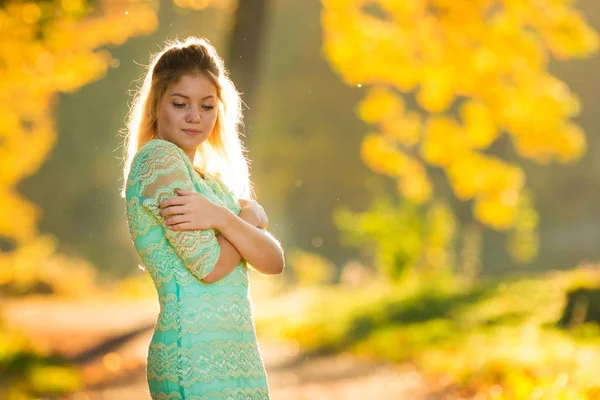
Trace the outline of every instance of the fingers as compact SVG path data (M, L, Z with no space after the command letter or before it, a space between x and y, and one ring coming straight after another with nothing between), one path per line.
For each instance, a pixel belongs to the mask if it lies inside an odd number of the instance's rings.
M177 189L175 190L177 194L184 196L188 195L192 195L197 194L196 192L187 190L185 189Z
M242 207L252 205L259 205L256 200L252 199L248 199L240 198L239 197L238 202Z
M189 221L187 217L183 215L179 215L179 216L172 217L164 220L166 225L171 227L178 224L190 222Z
M177 196L179 197L173 197L166 200L165 200L159 204L159 208L164 208L176 205L183 205L185 204L187 200L183 197Z
M261 229L265 229L269 226L269 222L267 217L266 216L261 219L260 224L258 227Z
M187 210L184 206L170 206L170 207L162 209L160 213L164 217L168 216L169 215L180 214L184 214L188 211Z
M181 223L169 226L170 229L175 230L189 230L194 229L191 223L192 222L183 222Z

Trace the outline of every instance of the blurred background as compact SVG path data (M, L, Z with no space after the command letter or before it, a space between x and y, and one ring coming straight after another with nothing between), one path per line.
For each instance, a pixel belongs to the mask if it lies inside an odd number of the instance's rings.
M320 0L179 0L167 1L87 0L0 1L0 398L150 399L144 380L145 354L158 308L152 282L140 266L129 236L122 197L122 143L128 107L151 54L159 50L167 39L201 36L215 44L246 104L244 134L258 201L268 213L272 232L286 251L286 271L275 278L251 274L256 322L274 399L461 399L600 399L600 269L600 154L599 121L600 59L599 53L600 5L596 0Z

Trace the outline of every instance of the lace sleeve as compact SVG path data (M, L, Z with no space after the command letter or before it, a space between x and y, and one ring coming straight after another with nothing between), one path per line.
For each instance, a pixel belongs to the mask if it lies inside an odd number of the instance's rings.
M144 167L140 171L140 193L142 206L148 209L157 220L161 223L168 241L182 259L185 266L197 279L202 280L213 270L220 256L220 247L213 230L172 230L165 223L165 219L160 213L159 204L166 199L177 196L174 189L185 189L191 191L196 191L184 158L185 156L176 145L169 142L161 140L149 150L144 162Z

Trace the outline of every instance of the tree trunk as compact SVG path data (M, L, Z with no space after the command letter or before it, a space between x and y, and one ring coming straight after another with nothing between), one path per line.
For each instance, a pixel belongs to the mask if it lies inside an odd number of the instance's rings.
M231 34L229 54L227 66L238 91L242 93L242 99L250 111L244 110L246 131L250 129L250 118L256 97L261 55L270 0L240 0L234 18L234 26Z

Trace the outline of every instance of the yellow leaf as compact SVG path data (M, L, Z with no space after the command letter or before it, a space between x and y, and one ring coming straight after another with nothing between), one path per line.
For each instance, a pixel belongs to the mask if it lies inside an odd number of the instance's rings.
M438 166L444 166L450 164L455 158L460 157L469 150L469 145L463 132L454 119L446 116L435 116L429 118L426 123L424 129L424 135L420 153L424 160L433 165Z
M383 87L372 87L369 91L366 97L359 103L358 110L360 118L369 123L378 123L385 119L389 119L398 118L404 110L404 104L402 98L396 95L391 91Z
M516 214L516 207L505 204L499 197L478 197L475 202L474 213L475 217L480 221L498 230L506 230L514 225Z
M420 205L430 199L432 194L433 189L430 181L423 167L419 164L413 166L410 170L403 174L397 183L397 188L401 195Z
M385 136L390 138L405 146L410 147L416 145L419 141L421 137L421 118L419 114L413 111L409 111L397 119L389 118L382 121L381 126Z
M379 173L391 176L399 176L408 165L408 159L405 154L391 145L379 134L369 134L363 141L361 149L361 155L363 160L369 168Z
M435 66L426 69L423 78L421 82L421 86L417 94L417 100L423 109L433 113L438 113L443 111L450 106L455 97L454 88L454 75L449 67Z
M492 114L488 108L481 103L472 100L464 102L461 106L460 111L468 141L475 148L486 148L498 137L498 131L495 125Z

